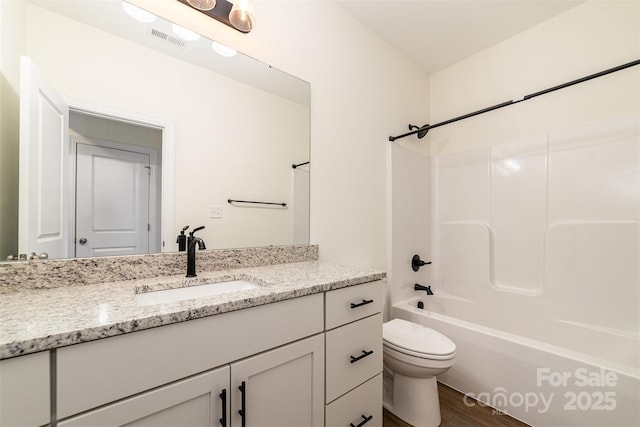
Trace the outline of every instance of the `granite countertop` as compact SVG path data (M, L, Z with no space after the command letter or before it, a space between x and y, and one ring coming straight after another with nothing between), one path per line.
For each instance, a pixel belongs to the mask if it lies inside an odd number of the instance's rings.
M0 359L8 358L156 327L289 299L381 279L387 276L384 272L318 261L308 261L266 266L230 269L199 273L197 278L187 279L183 276L171 276L75 286L66 286L47 289L26 289L0 294ZM191 286L211 281L223 281L242 279L260 285L255 289L175 302L143 306L134 298L139 293L169 288Z

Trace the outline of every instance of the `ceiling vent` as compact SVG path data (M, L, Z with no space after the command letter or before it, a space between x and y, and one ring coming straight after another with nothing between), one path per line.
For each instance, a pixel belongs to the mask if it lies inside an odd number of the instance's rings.
M176 46L181 48L185 46L185 42L182 40L176 37L169 35L168 34L157 29L152 28L150 34L152 36L163 40Z

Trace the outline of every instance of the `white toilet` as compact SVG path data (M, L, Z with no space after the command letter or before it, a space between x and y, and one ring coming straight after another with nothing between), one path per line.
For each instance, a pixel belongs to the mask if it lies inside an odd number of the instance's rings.
M441 421L436 376L446 372L454 363L456 347L454 342L439 332L421 325L400 319L394 319L383 324L383 361L385 369L385 384L384 407L398 417L416 427L437 427Z

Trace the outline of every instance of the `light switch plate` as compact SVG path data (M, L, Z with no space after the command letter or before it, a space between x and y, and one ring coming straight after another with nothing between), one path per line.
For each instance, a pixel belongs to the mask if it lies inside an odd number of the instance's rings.
M211 218L218 219L223 217L222 211L222 207L218 206L214 206L209 208L209 217Z

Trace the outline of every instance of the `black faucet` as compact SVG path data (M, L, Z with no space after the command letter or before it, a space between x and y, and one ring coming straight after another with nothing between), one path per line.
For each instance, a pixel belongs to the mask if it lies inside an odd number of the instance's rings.
M419 291L426 291L427 295L433 295L433 293L431 290L430 285L428 286L423 286L417 283L414 286L414 290Z
M196 243L201 251L202 250L206 249L204 241L201 238L193 236L195 232L205 228L204 225L196 228L190 232L187 238L187 272L186 277L196 277L196 268L195 261Z

